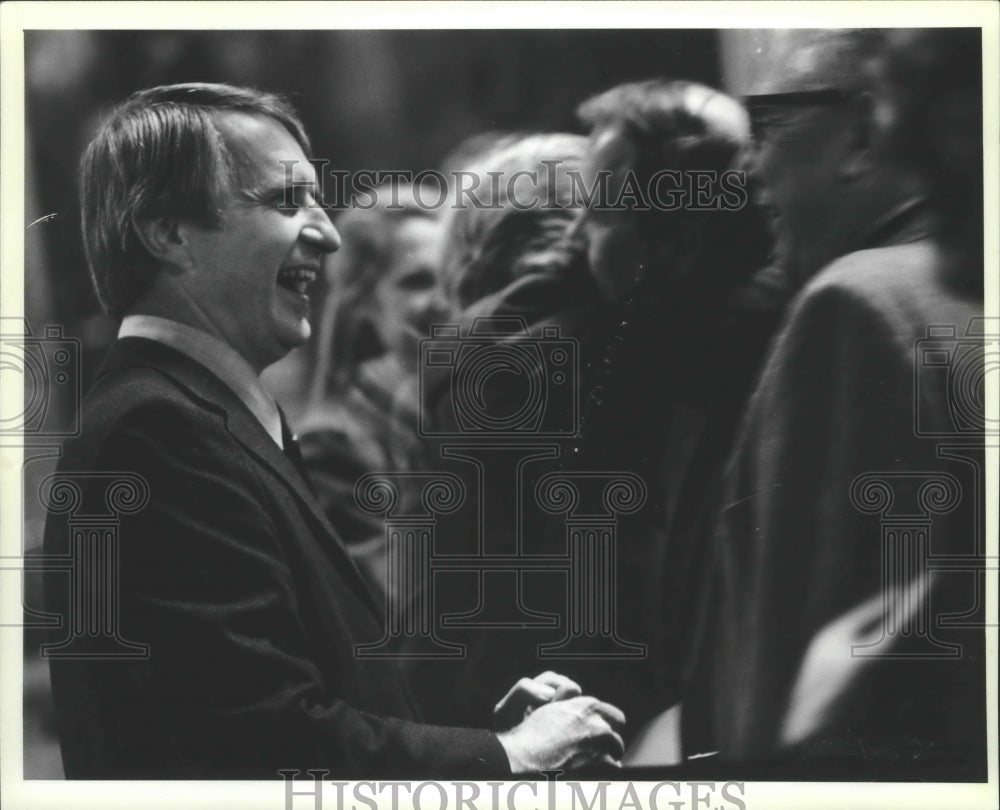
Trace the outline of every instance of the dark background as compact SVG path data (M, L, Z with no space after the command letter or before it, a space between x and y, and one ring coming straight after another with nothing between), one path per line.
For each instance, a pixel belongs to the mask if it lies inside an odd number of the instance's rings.
M57 216L33 226L33 245L41 254L27 259L26 313L30 320L57 322L83 340L87 349L100 351L111 336L111 327L101 319L86 274L79 231L75 177L77 161L102 112L137 89L160 84L191 81L231 82L283 93L291 98L311 135L316 156L329 159L331 169L419 170L439 167L443 158L466 136L489 130L580 131L573 112L582 99L621 82L663 75L719 85L718 33L711 30L541 31L430 31L286 31L190 32L136 31L26 32L27 119L29 147L28 223L53 212Z

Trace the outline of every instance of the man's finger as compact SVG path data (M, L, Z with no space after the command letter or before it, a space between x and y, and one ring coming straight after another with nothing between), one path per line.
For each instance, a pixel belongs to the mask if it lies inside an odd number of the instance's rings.
M619 768L623 767L621 761L610 754L606 753L595 755L591 753L583 752L578 752L567 764L569 769L572 770L580 768L609 767Z
M595 700L590 710L598 714L602 717L613 727L623 727L626 723L626 717L622 711L613 705L599 700Z
M541 674L534 679L536 682L540 682L552 687L555 691L552 700L562 700L578 696L582 694L582 689L576 682L567 677L551 671L548 671Z
M615 759L620 759L624 753L625 748L623 738L608 726L596 739L602 752L610 755Z
M549 702L555 697L556 691L552 686L524 678L515 684L499 702L494 709L494 713L510 711L519 715L529 708Z
M572 679L558 673L549 671L543 673L534 679L538 682L546 684L556 690L553 700L563 700L583 694L583 690L577 682Z
M527 705L537 705L551 701L555 695L555 689L551 686L534 681L526 680L517 684L512 691L511 695L512 699Z
M593 764L609 766L617 768L622 768L622 762L609 754L605 754L594 760Z

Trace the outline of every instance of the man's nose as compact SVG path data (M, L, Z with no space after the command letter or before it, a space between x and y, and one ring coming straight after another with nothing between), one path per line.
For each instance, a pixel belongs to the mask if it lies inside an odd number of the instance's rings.
M758 168L758 163L759 145L756 139L751 139L742 149L735 162L735 168L739 171L744 172L747 176L752 178L757 174Z
M302 228L301 235L302 240L322 253L333 253L341 247L341 237L324 210L320 208L311 209L312 219Z
M413 294L409 303L409 307L414 316L422 320L445 318L449 316L452 308L443 288L439 285Z
M425 306L428 316L443 318L450 316L453 309L452 301L448 297L444 288L439 285L428 295L428 299Z

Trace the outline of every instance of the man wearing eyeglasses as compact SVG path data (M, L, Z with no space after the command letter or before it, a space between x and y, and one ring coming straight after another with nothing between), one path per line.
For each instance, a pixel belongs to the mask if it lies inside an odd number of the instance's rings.
M831 31L813 34L803 44L773 61L753 94L747 97L755 146L745 166L757 190L756 201L771 217L778 253L802 285L833 260L854 251L925 236L930 230L923 197L923 181L914 169L877 151L871 113L872 97L866 66L877 52L883 35L875 29L862 32Z
M981 309L981 298L950 283L955 261L941 213L960 199L971 212L982 203L966 173L954 173L952 154L931 155L943 145L926 136L935 123L947 132L948 97L966 95L978 111L978 56L954 71L948 54L978 47L978 33L937 61L919 65L923 79L907 83L916 98L887 127L885 110L899 109L899 85L878 84L870 67L887 59L884 31L809 33L776 61L756 93L748 98L756 144L747 165L759 200L770 211L782 259L804 287L792 303L767 359L729 466L715 537L718 578L700 660L711 660L708 694L684 703L686 755L716 750L731 759L851 762L861 768L891 762L918 769L945 762L967 779L985 778L981 629L950 630L936 622L943 614L971 609L976 602L974 582L928 575L915 549L919 531L903 536L889 524L924 510L930 554L976 554L977 494L970 463L946 460L915 418L952 426L947 374L931 380L916 367L914 349L930 328L948 324L960 337ZM955 502L932 516L921 488L929 479L960 481ZM869 475L884 481L892 505L883 512L857 488ZM902 149L902 131L927 148ZM934 79L933 95L920 84Z

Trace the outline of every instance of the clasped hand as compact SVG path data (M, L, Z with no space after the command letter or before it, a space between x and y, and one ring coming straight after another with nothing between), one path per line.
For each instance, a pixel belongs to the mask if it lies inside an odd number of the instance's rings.
M617 707L589 696L583 696L580 686L570 679L553 672L546 672L534 678L521 678L495 706L494 715L500 741L507 753L514 774L554 769L571 769L594 763L618 764L624 751L624 743L618 731L625 725L625 716Z

